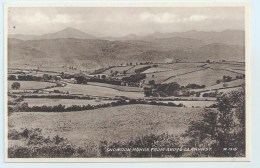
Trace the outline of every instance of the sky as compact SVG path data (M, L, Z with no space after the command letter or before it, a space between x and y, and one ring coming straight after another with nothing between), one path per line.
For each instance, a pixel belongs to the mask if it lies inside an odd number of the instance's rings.
M8 7L8 34L42 35L43 34L56 32L68 27L72 27L80 30L88 34L96 36L111 36L116 37L130 34L143 35L159 32L164 33L190 31L190 30L207 31L222 31L228 29L244 30L244 14L245 12L243 7L66 7Z

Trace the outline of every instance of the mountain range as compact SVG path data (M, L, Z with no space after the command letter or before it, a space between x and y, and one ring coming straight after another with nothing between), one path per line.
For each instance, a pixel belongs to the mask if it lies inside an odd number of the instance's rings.
M55 64L75 66L79 67L83 69L105 67L103 66L118 65L128 62L143 62L147 61L162 62L174 61L178 60L185 61L227 60L232 61L244 61L245 53L245 32L238 30L227 30L220 32L207 32L194 30L185 32L163 33L156 33L143 36L139 36L132 34L122 37L96 37L85 33L79 30L70 27L55 33L46 34L38 36L17 34L8 36L8 56L9 64L17 66L28 63L38 65L49 64L47 65Z

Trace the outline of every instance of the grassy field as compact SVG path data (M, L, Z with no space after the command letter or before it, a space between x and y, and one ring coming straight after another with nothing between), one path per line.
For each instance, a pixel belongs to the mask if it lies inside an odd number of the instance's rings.
M144 97L144 94L140 92L141 93L136 92L132 92L120 91L115 89L104 87L88 85L75 84L71 84L69 83L64 87L60 87L52 89L47 89L49 90L53 90L57 89L66 92L68 91L71 94L83 94L95 96L113 97L117 96L121 96L134 97L132 98L139 97Z
M41 89L45 88L49 86L54 86L57 84L48 82L31 81L8 81L8 89L11 90L12 90L11 85L15 82L19 82L20 84L20 89L18 90L36 89Z
M68 140L77 145L85 145L89 143L98 143L102 140L113 141L121 141L128 140L153 133L158 134L167 132L176 135L182 133L187 129L188 123L192 120L196 120L203 111L203 108L178 108L161 106L141 105L125 105L127 106L122 106L100 109L78 112L50 113L52 112L21 112L13 113L8 119L9 129L14 129L18 130L26 128L30 129L33 128L41 128L44 136L53 136L58 135L68 139Z
M185 69L181 69L168 71L162 72L152 73L146 74L146 78L145 80L147 84L150 80L155 80L155 83L160 83L166 81L165 83L168 83L168 81L167 79L172 77L180 75L191 72L203 69L201 68L189 68Z
M181 69L192 68L196 68L205 64L207 63L172 63L170 64L159 64L158 67L165 68L174 69L172 70Z
M51 106L55 106L60 105L58 104L65 105L67 107L74 105L86 105L90 104L91 105L95 105L109 103L114 102L112 101L108 101L102 100L98 101L94 100L90 100L74 99L57 99L39 98L26 98L25 97L24 102L27 102L29 107L36 106L44 106L42 105Z
M88 82L88 85L90 85L104 87L115 89L120 91L131 92L143 92L143 88L135 87L131 87L125 86L115 85L104 83L92 82Z
M112 69L113 72L117 71L122 74L123 74L123 72L128 70L134 66L121 66L123 67L120 66L118 67L114 67L107 70L102 73L107 74L112 74L110 73Z
M217 80L221 80L225 74L226 75L230 76L234 79L235 79L237 75L237 73L230 72L230 71L214 69L206 69L204 70L199 71L192 73L191 73L176 77L170 79L164 82L165 83L176 82L180 84L185 86L188 84L194 83L195 84L204 85L208 86L215 85Z
M160 72L167 71L171 70L173 69L159 67L153 67L151 68L150 68L146 70L143 72L141 73L147 73L145 74L150 73Z
M240 69L244 70L245 68L245 64L237 63L216 63L214 64L210 64L206 65L214 69L225 69L229 70L236 69Z

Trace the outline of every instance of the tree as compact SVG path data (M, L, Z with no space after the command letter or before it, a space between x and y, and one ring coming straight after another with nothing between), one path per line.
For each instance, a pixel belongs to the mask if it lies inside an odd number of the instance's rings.
M102 75L101 77L102 79L106 79L106 75Z
M19 82L14 82L11 86L11 88L16 90L20 88L20 86L21 86Z
M149 83L151 85L155 85L155 81L154 80L150 80Z
M115 76L119 74L118 73L120 72L116 71L114 72Z
M14 75L9 75L8 78L8 80L16 80L16 76Z
M221 94L217 95L217 110L205 109L201 119L197 121L192 121L189 126L189 127L184 136L188 137L190 138L186 146L203 147L208 147L212 148L212 151L192 153L195 155L203 156L226 157L245 156L245 93L243 89L239 91L233 91L229 93ZM235 149L233 150L227 150L229 149Z
M84 74L79 74L75 76L75 80L76 80L78 84L87 84L87 80Z
M49 77L49 75L47 74L43 74L43 79L44 81L48 81ZM62 77L63 79L64 75L64 73Z
M126 74L126 70L123 71L124 77Z

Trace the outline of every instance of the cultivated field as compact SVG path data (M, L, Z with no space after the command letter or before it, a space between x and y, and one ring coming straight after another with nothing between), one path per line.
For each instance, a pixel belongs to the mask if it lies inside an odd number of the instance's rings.
M117 85L108 84L104 83L92 82L88 82L88 85L97 86L109 88L115 89L120 91L131 92L143 92L143 88L137 87L132 87Z
M152 73L146 74L146 82L147 84L150 80L154 80L156 82L154 83L159 83L163 82L166 83L170 83L167 81L171 81L171 79L177 76L179 76L187 73L191 73L193 72L202 70L202 68L190 68L184 69L185 68L181 69L180 69L168 71L162 72Z
M144 94L140 92L141 93L135 92L131 92L121 91L114 89L106 87L94 86L90 85L86 85L74 84L69 83L64 87L58 87L51 89L46 89L49 90L53 90L57 89L62 91L64 92L68 92L71 94L84 94L93 96L110 97L120 96L135 97L144 97Z
M164 81L164 83L176 82L180 84L181 85L185 86L189 84L196 83L194 84L204 85L208 86L215 85L217 80L221 80L222 79L224 75L229 76L231 76L234 80L238 74L236 73L225 70L213 69L208 69L210 68L203 70L179 76L172 78L171 78L168 80Z
M62 112L64 113L56 112L21 112L13 113L8 119L9 129L13 129L18 130L26 128L30 129L33 128L41 128L44 136L53 136L58 135L67 139L76 145L88 145L92 143L98 143L105 140L110 141L123 141L147 135L152 133L157 134L165 133L167 132L171 134L177 135L184 132L187 128L188 124L191 120L196 120L203 111L203 108L178 108L161 106L143 105L127 105L123 106L114 107L76 112Z

